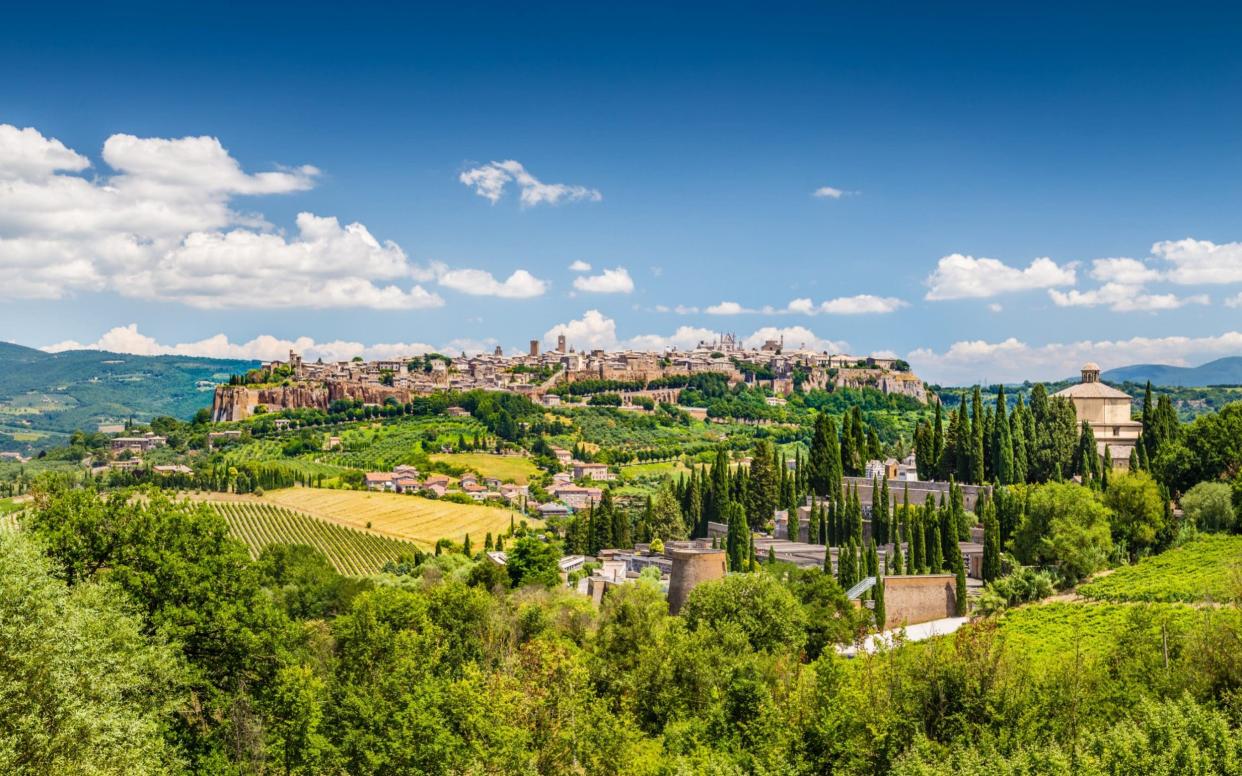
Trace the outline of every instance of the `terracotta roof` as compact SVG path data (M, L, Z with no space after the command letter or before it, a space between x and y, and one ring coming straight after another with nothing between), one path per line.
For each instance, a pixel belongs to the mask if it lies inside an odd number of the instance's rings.
M1053 395L1057 397L1074 398L1120 398L1131 399L1129 395L1119 390L1099 382L1075 384Z

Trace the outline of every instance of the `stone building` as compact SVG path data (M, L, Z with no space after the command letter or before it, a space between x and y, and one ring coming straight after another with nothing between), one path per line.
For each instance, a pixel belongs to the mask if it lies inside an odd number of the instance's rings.
M1082 366L1080 383L1058 392L1053 396L1070 399L1074 405L1079 423L1087 422L1095 435L1098 451L1102 456L1107 449L1111 455L1113 469L1128 469L1130 456L1135 447L1142 429L1142 423L1131 419L1131 396L1100 381L1100 367L1091 361Z

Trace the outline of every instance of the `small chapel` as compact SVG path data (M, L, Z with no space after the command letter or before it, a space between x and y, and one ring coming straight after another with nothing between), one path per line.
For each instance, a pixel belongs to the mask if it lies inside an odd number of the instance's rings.
M1110 453L1112 468L1125 470L1129 468L1130 456L1136 445L1142 429L1142 423L1131 418L1131 396L1100 381L1100 367L1091 361L1081 367L1081 381L1053 395L1071 400L1075 408L1079 423L1086 421L1094 433L1099 454L1103 456L1106 450Z

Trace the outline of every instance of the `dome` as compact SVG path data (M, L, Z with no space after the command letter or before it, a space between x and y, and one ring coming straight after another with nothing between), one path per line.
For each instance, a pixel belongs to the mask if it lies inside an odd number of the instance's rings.
M1085 372L1088 371L1100 371L1099 365L1094 362L1087 362L1081 367L1081 371Z

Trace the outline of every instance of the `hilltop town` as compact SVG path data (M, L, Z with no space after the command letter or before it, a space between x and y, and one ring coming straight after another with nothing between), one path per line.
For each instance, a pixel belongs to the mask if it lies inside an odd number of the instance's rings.
M562 401L557 389L586 381L601 381L601 387L618 393L626 406L638 397L674 402L689 376L710 373L725 375L730 385L743 383L768 389L776 398L811 389L870 388L927 402L926 386L902 359L827 353L803 347L788 348L782 340L769 340L756 348L742 346L733 334L722 334L714 342L701 342L691 350L643 351L576 350L561 334L553 350L541 350L540 341L531 339L527 353L506 356L499 346L490 354L447 356L436 354L372 361L308 362L291 350L287 362L276 361L216 389L211 416L216 422L242 420L258 412L305 408L326 409L333 401L348 400L380 405L390 398L401 403L438 391L478 389L518 393L553 407Z

